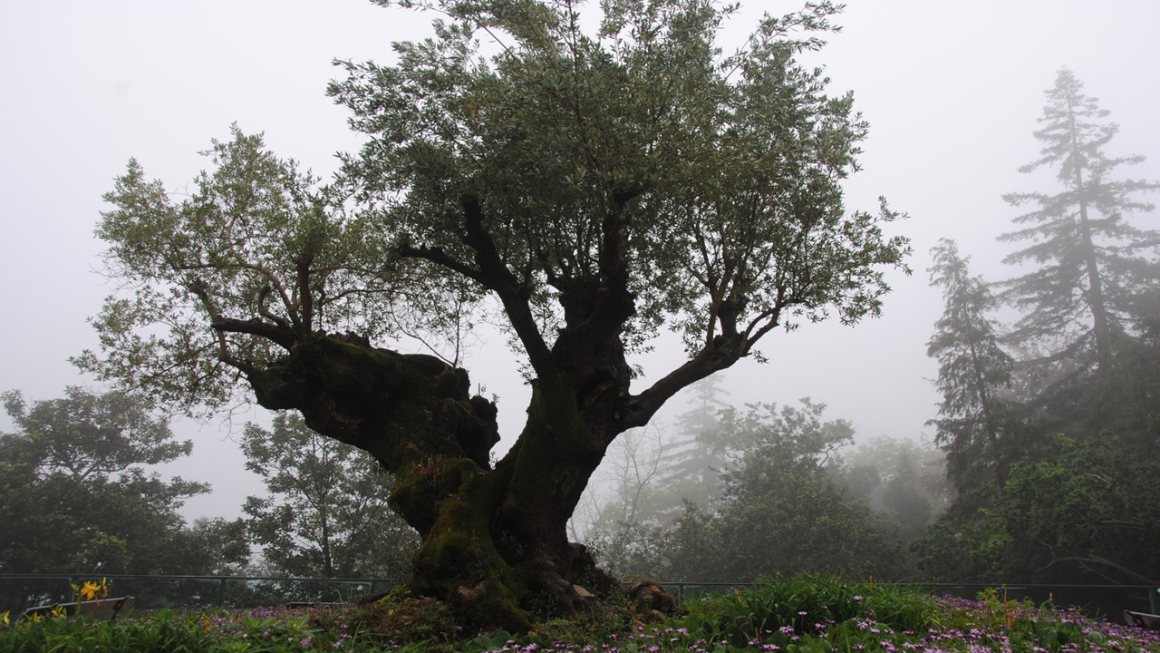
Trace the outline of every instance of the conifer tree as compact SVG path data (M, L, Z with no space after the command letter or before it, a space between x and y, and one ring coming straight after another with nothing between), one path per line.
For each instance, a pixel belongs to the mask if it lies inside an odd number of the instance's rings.
M729 441L721 426L721 411L729 406L723 399L730 393L722 388L719 377L709 377L691 386L692 397L687 411L678 416L675 437L663 461L661 482L669 487L669 492L676 501L670 501L670 512L680 511L683 499L693 501L704 506L721 495L720 474L726 465Z
M1039 158L1019 169L1026 174L1045 166L1054 166L1062 189L1053 195L1036 192L1006 194L1003 199L1014 206L1031 205L1031 210L1013 219L1020 228L999 237L1004 242L1032 241L1029 245L1005 257L1005 263L1034 266L1028 272L1006 282L1001 298L1026 313L1017 323L1012 338L1046 349L1045 361L1071 361L1074 370L1097 369L1107 371L1117 339L1138 329L1133 309L1150 290L1155 294L1160 264L1154 255L1160 250L1160 232L1141 230L1128 222L1128 216L1153 210L1153 205L1137 199L1142 193L1160 188L1158 182L1117 178L1121 167L1142 163L1144 156L1111 156L1104 149L1118 132L1118 125L1107 121L1108 111L1100 108L1097 99L1084 93L1082 84L1069 69L1061 69L1052 88L1046 92L1047 100L1036 136L1044 145Z
M939 362L939 374L936 384L943 398L939 405L939 418L931 421L937 428L936 444L947 452L947 475L961 493L989 483L1002 487L1011 461L1007 452L1012 419L1010 402L1003 398L1004 389L1011 381L1014 359L1000 347L998 324L987 314L997 308L997 301L982 278L968 274L969 257L961 256L954 241L943 239L932 251L933 265L931 269L931 284L943 288L944 313L935 325L935 331L928 343L928 355Z

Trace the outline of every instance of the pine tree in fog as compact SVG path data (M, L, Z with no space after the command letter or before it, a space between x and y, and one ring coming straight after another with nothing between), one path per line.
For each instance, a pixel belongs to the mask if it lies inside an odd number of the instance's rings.
M928 344L928 355L937 360L940 368L936 385L942 396L938 418L930 421L937 427L935 443L947 453L947 474L958 490L964 492L986 484L1003 485L1010 464L1011 406L1002 396L1011 379L1014 361L999 344L999 324L988 315L999 305L982 277L969 275L969 257L960 256L955 242L944 239L932 251L933 265L931 269L932 284L943 289L944 311Z
M1019 169L1026 174L1048 165L1055 168L1060 189L1055 195L1036 192L1006 194L1003 199L1015 206L1029 206L1031 210L1013 219L1020 228L999 237L1004 242L1031 242L1005 258L1005 263L1028 266L1027 272L1004 283L1002 298L1024 312L1012 335L1017 341L1047 346L1045 359L1075 361L1076 372L1089 369L1107 370L1117 340L1124 334L1138 330L1136 307L1149 292L1155 294L1160 265L1154 254L1160 251L1160 232L1141 230L1127 221L1129 216L1151 211L1154 206L1138 199L1142 193L1160 188L1157 182L1119 178L1121 168L1143 162L1144 156L1113 156L1104 151L1119 129L1107 119L1109 112L1100 108L1097 99L1084 93L1082 84L1069 69L1061 69L1052 88L1046 92L1047 102L1035 137L1044 144L1039 158Z

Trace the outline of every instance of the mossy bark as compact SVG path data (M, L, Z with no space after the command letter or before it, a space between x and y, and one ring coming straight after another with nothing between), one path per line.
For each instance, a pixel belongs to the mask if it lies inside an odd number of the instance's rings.
M535 382L526 428L514 448L492 469L487 455L498 440L495 406L483 398L470 396L467 373L428 356L404 355L342 338L319 336L296 344L282 361L248 377L260 404L271 409L299 409L308 425L318 432L366 450L397 476L390 504L422 535L407 588L414 594L438 598L452 605L467 625L526 630L532 626L531 606L567 615L587 608L592 600L577 584L597 595L615 590L615 582L598 570L582 546L568 542L566 524L611 438L598 436L582 411L575 380L563 374Z

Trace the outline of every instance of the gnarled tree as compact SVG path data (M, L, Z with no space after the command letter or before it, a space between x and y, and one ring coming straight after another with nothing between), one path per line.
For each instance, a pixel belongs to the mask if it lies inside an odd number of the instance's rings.
M445 16L427 41L397 43L395 65L351 64L329 92L352 111L351 125L367 137L361 152L346 157L340 179L327 189L241 132L213 146L213 169L199 177L193 195L176 203L133 162L116 184L97 233L108 242L108 272L126 284L95 320L102 348L79 358L80 366L126 385L149 387L162 400L191 407L221 405L246 385L263 407L299 410L310 429L368 451L396 476L391 505L422 535L408 589L448 601L469 619L516 628L528 626L531 601L567 612L582 609L608 581L567 537L566 522L610 443L626 429L643 425L679 390L758 352L755 345L770 331L836 315L846 324L879 313L886 268L903 265L908 243L881 231L891 212L846 212L839 183L852 171L867 126L852 109L852 96L827 97L821 71L804 69L794 57L815 47L837 9L824 1L785 18L765 17L739 52L725 57L714 39L732 10L706 0L607 2L596 33L584 33L571 2L443 0L427 3ZM525 426L512 448L493 465L488 452L498 440L495 405L469 393L468 373L443 359L385 349L399 333L453 336L466 316L498 309L533 388ZM670 325L684 332L688 359L644 388L635 387L629 356Z

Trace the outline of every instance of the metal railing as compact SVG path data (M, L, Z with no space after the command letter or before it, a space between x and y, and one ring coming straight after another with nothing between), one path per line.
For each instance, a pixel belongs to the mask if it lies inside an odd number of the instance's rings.
M891 586L909 587L937 596L950 596L974 600L981 593L990 589L997 589L1009 600L1020 601L1027 599L1038 605L1050 602L1058 606L1077 606L1090 615L1107 616L1118 620L1124 609L1160 615L1160 589L1151 586L1135 585L1066 585L947 583L882 583ZM756 587L756 583L667 582L660 584L679 602L709 594L722 593L735 588Z
M192 610L215 607L242 608L283 605L293 602L321 603L355 601L365 596L391 590L398 582L391 579L357 578L330 579L271 577L103 575L95 574L23 574L19 575L0 575L0 612L18 614L31 606L76 601L74 586L81 586L84 581L107 581L109 596L134 596L136 610L153 610L167 608L178 610Z
M96 581L107 580L110 596L134 595L136 610L176 609L193 610L209 608L249 608L285 605L292 602L321 603L356 601L366 596L388 591L397 585L396 579L354 578L332 579L272 577L101 575L88 574L20 575L0 575L0 612L19 613L32 606L73 601L77 598L74 588L87 580ZM934 595L974 599L979 593L992 588L1000 589L1010 601L1029 599L1038 605L1050 601L1059 606L1080 606L1087 614L1108 616L1117 619L1124 609L1160 615L1160 589L1146 586L1098 585L1071 585L902 583L896 585L915 588ZM698 582L674 582L660 583L680 602L710 594L721 593L737 588L754 587L754 583Z

